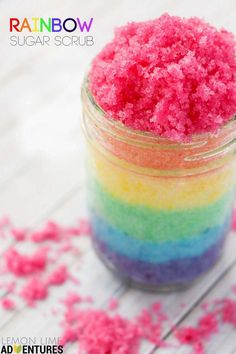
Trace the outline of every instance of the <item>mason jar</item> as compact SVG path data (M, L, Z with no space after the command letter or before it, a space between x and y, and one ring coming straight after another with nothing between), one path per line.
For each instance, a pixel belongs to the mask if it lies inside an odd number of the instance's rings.
M170 290L188 286L214 266L222 254L225 239L230 230L236 183L236 121L235 117L215 134L207 133L196 135L188 142L180 143L161 138L150 133L133 130L107 115L96 103L88 87L87 78L82 86L83 128L87 143L88 202L94 249L106 266L127 282L149 289Z

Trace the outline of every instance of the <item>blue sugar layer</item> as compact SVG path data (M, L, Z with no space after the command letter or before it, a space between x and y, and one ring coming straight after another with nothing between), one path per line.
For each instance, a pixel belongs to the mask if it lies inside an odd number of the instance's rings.
M105 244L96 238L93 238L93 242L96 249L100 256L107 265L123 278L126 280L131 280L144 286L151 286L155 287L168 286L186 286L194 281L210 269L217 261L221 257L225 237L224 236L205 252L201 255L196 257L174 260L164 263L156 264L158 263L151 263L135 260L123 255L121 255L113 251Z
M105 220L94 211L90 211L91 221L93 236L104 244L107 245L110 250L134 260L156 264L168 262L174 260L180 260L193 257L197 257L207 252L207 250L215 244L230 230L231 220L231 213L225 220L223 224L205 230L201 233L196 235L190 235L189 239L163 242L156 242L138 239L121 231L106 223Z

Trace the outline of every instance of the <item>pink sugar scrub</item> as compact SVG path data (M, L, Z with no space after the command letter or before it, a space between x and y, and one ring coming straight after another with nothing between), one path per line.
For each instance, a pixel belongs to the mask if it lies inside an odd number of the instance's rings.
M138 23L133 22L115 30L114 39L103 48L93 61L89 77L89 88L98 105L105 111L108 116L120 121L128 127L134 129L148 132L177 141L189 140L193 134L197 134L205 132L216 132L221 126L232 118L236 112L236 59L235 40L233 34L223 29L218 30L209 24L198 18L191 18L187 19L165 14L157 19Z

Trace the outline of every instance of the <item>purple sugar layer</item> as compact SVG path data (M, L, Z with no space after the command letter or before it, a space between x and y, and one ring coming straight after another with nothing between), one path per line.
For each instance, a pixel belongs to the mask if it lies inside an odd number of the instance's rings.
M175 285L180 286L186 286L202 275L214 265L220 257L222 253L225 237L223 237L205 252L201 256L176 260L170 261L165 263L155 264L131 259L126 256L117 253L113 251L105 244L93 236L93 243L96 250L105 264L119 275L126 280L132 281L137 284L156 287L161 286Z

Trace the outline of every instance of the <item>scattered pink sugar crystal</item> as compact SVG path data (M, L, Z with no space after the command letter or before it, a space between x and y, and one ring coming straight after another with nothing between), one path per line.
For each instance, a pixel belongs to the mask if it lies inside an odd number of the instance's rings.
M73 326L72 327L77 323L78 319L77 320L78 311L76 310L71 306L72 307L68 307L64 314L64 322L65 320L64 327L66 323L66 325L69 329L69 326Z
M79 225L80 235L90 235L91 233L91 226L88 220L86 219L80 219L79 221Z
M117 309L119 305L119 301L115 298L111 298L108 303L108 309L112 311L113 310Z
M16 241L20 242L25 240L26 238L26 230L22 229L13 228L12 227L11 232Z
M2 238L6 237L6 233L5 233L7 229L11 226L11 222L9 218L6 216L2 216L4 217L0 218L0 237Z
M94 298L91 296L87 296L83 298L85 302L92 304L94 303Z
M1 216L0 223L0 229L4 228L11 225L11 222L9 218L10 217L4 216L2 218Z
M68 343L72 343L76 341L77 340L77 336L76 329L70 328L72 327L67 327L66 329L65 327L62 337L60 339L60 344L64 346Z
M235 232L236 230L236 207L233 212L232 223L232 228Z
M85 219L81 219L79 220L79 224L78 226L70 227L66 228L66 233L73 236L78 236L82 235L87 236L85 235L90 235L91 231L91 227L89 221Z
M164 345L161 339L162 331L162 321L156 321L153 317L152 311L151 311L147 309L143 309L140 315L137 317L136 322L137 326L139 329L141 337L144 338L152 343L156 345L160 346Z
M2 308L6 310L14 310L16 306L14 301L11 299L7 297L1 300L1 302Z
M15 280L13 281L8 282L5 286L6 291L12 294L12 292L13 294L16 286L16 282Z
M162 308L162 304L159 302L154 302L151 306L151 312L153 315L154 316L159 320L157 321L163 322L168 320L168 318L166 314L166 312L165 314Z
M140 344L143 338L159 346L165 346L161 339L162 333L163 320L164 316L160 316L160 320L156 318L162 313L161 303L154 303L152 308L143 310L139 316L130 320L118 315L112 316L106 311L91 308L83 310L79 307L74 306L77 302L77 294L72 294L72 296L68 296L65 302L63 299L66 310L64 314L64 321L63 325L64 329L62 340L63 344L71 342L78 341L80 350L84 350L88 354L94 354L119 353L126 354L139 353ZM109 308L110 303L117 305L118 301L112 298L108 305ZM79 305L85 302L86 298L79 298Z
M79 294L72 292L70 293L68 293L65 299L62 300L62 301L65 305L68 309L69 308L75 305L76 304L80 303L83 299L82 298Z
M56 223L52 221L49 221L42 230L36 231L31 234L31 240L37 243L48 241L52 241L57 242L61 240L61 238L63 231L61 227Z
M156 302L152 304L151 307L151 311L155 313L158 313L159 314L161 310L162 306L160 302Z
M221 304L221 308L220 312L222 321L225 323L231 324L234 327L236 327L236 301L232 299L228 298L226 298L222 300Z
M206 302L206 301L201 304L201 309L206 312L208 312L210 307L210 306L209 302Z
M40 300L44 300L48 295L48 287L46 283L38 278L33 278L28 281L27 282L23 288L20 294L23 299L24 299L28 306L34 306L36 301Z
M219 328L219 310L213 310L215 311L204 313L200 318L196 326L182 327L176 330L175 333L177 338L181 344L190 345L193 349L193 354L204 354L204 345L212 336L218 332Z
M72 291L61 302L65 307L62 343L78 342L79 350L83 350L88 354L106 354L111 353L118 354L138 354L142 339L146 339L153 344L163 346L168 344L162 342L164 322L169 320L163 310L160 302L155 302L148 309L144 309L137 317L130 320L117 315L113 316L106 312L94 308L92 296L82 296ZM63 228L55 223L50 223L43 228L44 232L34 239L36 250L33 254L25 255L15 248L10 248L4 256L5 266L5 274L11 273L10 280L1 282L1 288L9 292L9 295L0 301L1 307L6 310L14 310L16 304L11 298L12 293L23 298L28 306L34 306L37 301L46 299L51 285L62 285L68 278L72 279L64 265L59 266L48 275L47 264L53 248L41 248L40 242L47 241L53 246L60 246L61 242L68 241L68 235L75 236L89 232L87 226L83 229L78 229L68 233L68 228ZM225 323L236 328L236 300L232 298L225 298L209 302L202 307L203 314L194 326L175 329L176 336L180 345L185 344L190 346L195 354L203 354L205 343L220 330L220 325ZM24 276L34 276L28 279L19 293L18 279ZM118 307L118 299L111 298L108 305L111 310ZM53 314L58 314L59 310L53 310ZM233 293L236 287L231 287ZM89 306L88 310L83 308Z
M45 249L41 249L37 250L32 256L22 254L14 248L10 248L5 254L4 256L7 270L17 276L24 276L38 272L44 270L46 266L47 260L47 252L45 252Z
M69 273L66 265L57 266L48 276L47 266L54 260L58 261L58 250L66 245L70 245L69 251L75 250L78 254L78 247L73 246L73 237L78 235L87 235L89 232L89 224L85 219L81 219L76 227L77 231L72 231L69 238L68 228L62 227L56 222L50 221L39 231L32 231L25 229L19 229L14 227L9 219L5 217L1 221L0 230L7 227L14 237L16 241L28 242L32 241L36 250L26 255L16 247L10 247L5 253L3 257L3 262L0 271L2 276L11 274L10 280L1 282L0 287L7 293L22 297L29 306L33 306L36 300L42 300L47 297L50 286L62 286L68 279L72 280L74 284L79 285L78 277L74 277ZM33 276L33 278L29 278L22 289L21 281L17 278ZM41 247L40 243L47 241L50 245L46 247ZM77 302L81 301L88 302L87 298L81 299L77 294Z
M176 336L179 341L181 344L194 345L202 342L200 334L198 328L193 327L189 326L190 327L183 327L177 330L176 332Z
M236 285L233 285L232 290L235 295L236 293Z
M6 253L5 256L5 260L7 269L11 272L18 276L23 276L31 274L37 271L42 270L45 268L47 260L47 255L45 251L45 249L41 249L37 250L37 252L31 256L29 255L24 255L22 254L14 248L10 248Z
M113 118L122 122L130 128L151 132L157 135L180 141L202 132L215 132L218 128L231 119L236 112L236 61L235 40L232 34L223 29L219 30L200 19L196 18L183 19L179 17L165 14L157 19L138 23L129 23L123 27L116 29L113 41L107 44L93 61L89 77L89 85L94 98L104 111Z
M198 322L198 326L199 332L202 338L207 339L213 334L218 332L218 322L217 313L208 313L203 316L202 316Z
M65 283L68 280L69 276L67 268L65 265L61 265L63 266L60 266L55 270L52 272L48 278L48 284L51 285L61 285Z
M80 285L80 281L79 281L78 277L77 277L73 275L71 273L69 277L72 282L77 285Z
M68 242L64 244L59 248L58 253L59 255L65 253L69 251L71 251L75 248L74 247L70 242L69 244Z
M140 340L137 327L131 322L117 315L112 317L108 315L105 311L97 310L80 310L77 314L77 318L78 320L74 328L65 329L63 337L65 343L65 338L73 341L78 340L80 350L84 350L88 354L102 354L109 353L134 354L138 353L138 348Z

